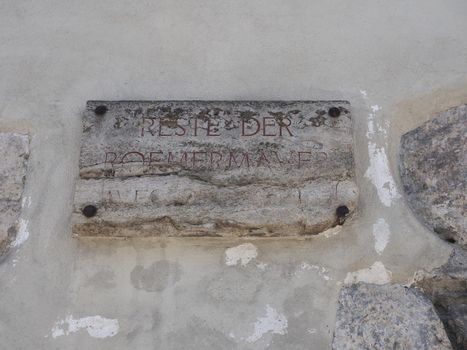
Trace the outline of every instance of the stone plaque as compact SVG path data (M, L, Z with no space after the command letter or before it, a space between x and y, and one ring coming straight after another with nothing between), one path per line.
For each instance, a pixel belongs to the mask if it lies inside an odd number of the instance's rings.
M295 101L291 102L259 101L89 101L83 120L83 131L78 180L75 194L73 220L73 232L78 235L133 236L290 236L315 234L340 223L355 210L358 195L354 177L350 105L344 101Z

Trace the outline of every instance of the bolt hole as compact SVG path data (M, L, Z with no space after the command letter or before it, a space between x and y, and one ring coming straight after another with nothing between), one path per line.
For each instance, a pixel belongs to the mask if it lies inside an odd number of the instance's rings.
M456 240L453 238L447 238L446 241L450 243L456 243Z
M340 206L336 209L336 213L337 217L342 218L344 217L350 212L347 206L343 205L344 206Z
M336 210L337 221L338 225L342 225L350 211L347 206L343 205L341 206L339 206Z
M335 107L331 107L328 111L328 113L331 117L336 118L340 116L341 112L339 108Z
M97 207L93 205L86 205L82 210L82 212L84 216L89 218L95 216L97 213Z
M104 105L100 105L96 107L94 111L96 115L102 116L103 115L108 111L108 108Z

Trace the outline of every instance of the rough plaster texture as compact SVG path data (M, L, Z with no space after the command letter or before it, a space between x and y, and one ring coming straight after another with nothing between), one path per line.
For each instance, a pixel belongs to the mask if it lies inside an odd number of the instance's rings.
M122 1L0 1L0 128L4 131L15 130L32 134L30 166L25 193L32 205L22 210L30 237L12 250L0 267L1 316L0 335L3 347L22 349L126 348L197 349L330 349L339 288L349 272L366 279L376 261L379 272L399 283L409 283L415 270L436 268L447 261L451 248L417 221L403 200L397 168L400 136L450 107L467 103L467 42L466 1L299 1L160 1L146 2ZM229 240L177 238L122 240L72 238L70 222L74 184L77 178L82 107L88 99L338 99L349 100L355 122L354 134L357 180L361 193L358 214L343 226L308 240L280 239ZM247 243L255 245L258 254L246 264L226 265L225 250ZM53 337L54 331L71 324L76 331ZM383 231L387 244L376 243ZM381 219L385 222L384 231L379 230Z

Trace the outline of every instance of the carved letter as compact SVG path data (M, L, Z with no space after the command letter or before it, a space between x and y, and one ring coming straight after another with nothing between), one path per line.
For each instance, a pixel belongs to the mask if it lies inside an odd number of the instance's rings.
M162 133L162 128L164 123L168 123L166 120L165 122L161 119L159 122L159 131L158 135L161 136L172 136L172 134L166 134Z
M256 130L254 133L248 134L245 132L248 130L245 130L245 119L242 119L242 136L251 136L255 135L259 132L260 128L260 122L256 119L252 117L251 116L248 120L248 122L250 121L254 121L256 124Z
M289 131L289 126L291 126L291 120L285 117L279 123L280 128L279 133L280 136L282 136L282 129L284 128L289 132L290 136L293 136L290 130ZM288 124L285 124L285 121L288 121Z
M196 166L196 162L202 162L205 160L200 159L196 159L196 155L198 154L202 154L206 155L206 152L201 152L193 151L192 154L192 160L193 168L197 167Z
M220 134L219 133L215 134L215 133L211 133L211 127L217 127L219 126L219 122L216 123L218 124L213 124L212 125L211 120L208 120L207 132L207 136L220 136ZM217 130L218 133L219 131L218 127L217 129L213 129L213 132L215 132Z
M238 164L235 157L234 153L232 151L230 152L229 153L229 163L228 167L231 168L232 163L232 159L233 161L238 168L240 168L245 160L246 164L247 168L249 168L249 154L246 152L243 153L243 157L239 165Z
M106 152L105 155L105 159L104 164L111 164L113 166L114 163L117 157L117 154L114 152ZM110 161L108 161L108 157L109 155L113 155L114 156L112 160Z
M143 122L143 125L141 131L141 137L145 136L144 135L145 127L145 122L148 121L151 123L146 127L146 131L150 132L151 135L154 136L154 131L152 130L151 129L152 126L154 126L155 120L155 118L144 117L142 118Z
M210 154L210 162L211 168L214 162L213 157L214 153L215 154L219 156L218 160L216 162L216 167L219 168L219 164L222 160L223 156L220 152L212 151Z
M153 159L153 153L154 155L159 154L163 154L163 152L161 151L157 151L155 152L150 152L149 159L149 164L148 162L149 167L152 163L152 162L156 162L157 163L163 161L160 159Z
M307 151L298 151L298 167L300 170L302 160L303 162L307 161L311 161L311 159L302 159L301 156L303 154L307 154L311 155L311 152Z
M263 153L265 152L260 151L260 156L257 163L257 167L261 166L262 162L265 162L268 167L270 167L270 163L265 154Z
M177 122L177 128L181 130L180 132L175 132L175 135L178 136L184 136L186 134L186 130L182 125L178 124L178 119Z

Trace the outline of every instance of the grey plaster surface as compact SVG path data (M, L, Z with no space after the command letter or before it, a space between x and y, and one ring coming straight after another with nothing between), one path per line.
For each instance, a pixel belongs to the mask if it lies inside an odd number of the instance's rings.
M29 239L12 250L0 267L0 339L5 349L131 349L330 349L339 288L346 281L388 282L409 283L415 270L436 268L447 261L451 247L417 221L403 200L397 169L400 136L450 107L467 103L466 1L280 1L152 1L20 1L0 1L0 130L28 133L32 136L29 173L24 194L32 203L20 214L27 223ZM85 101L92 99L110 100L127 99L281 99L347 99L352 105L357 183L361 193L358 213L340 229L325 233L308 240L284 239L227 240L174 238L114 240L106 238L72 238L70 221L74 186L77 179L81 122Z

